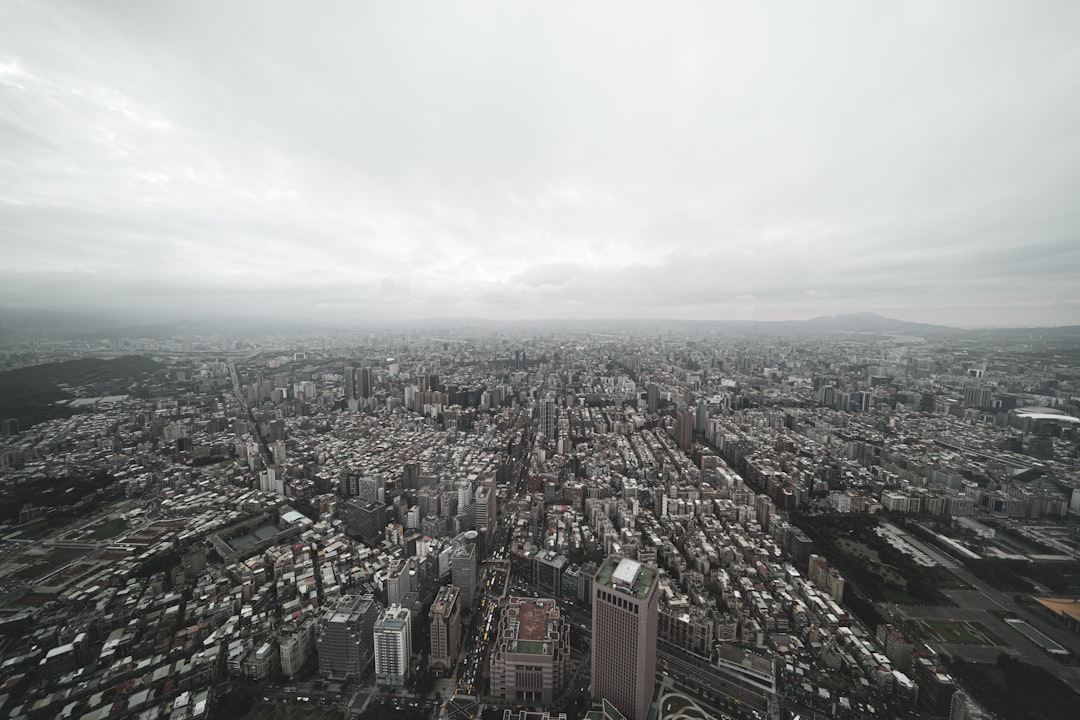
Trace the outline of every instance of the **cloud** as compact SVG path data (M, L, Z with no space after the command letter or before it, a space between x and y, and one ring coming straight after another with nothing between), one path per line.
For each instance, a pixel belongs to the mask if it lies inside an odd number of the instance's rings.
M1076 322L1080 169L1080 57L1073 36L1080 10L1074 3L1046 3L1036 13L1012 3L902 4L883 9L853 2L793 8L687 3L662 11L641 3L552 7L488 3L383 5L333 3L319 12L283 3L199 3L178 7L138 3L13 3L0 7L0 270L0 303L56 307L96 303L164 313L211 311L224 300L237 312L309 313L314 308L368 309L388 319L425 315L443 305L449 314L527 317L551 316L736 317L783 317L884 308L901 309L908 318L969 323L981 307L1008 305L1012 317Z

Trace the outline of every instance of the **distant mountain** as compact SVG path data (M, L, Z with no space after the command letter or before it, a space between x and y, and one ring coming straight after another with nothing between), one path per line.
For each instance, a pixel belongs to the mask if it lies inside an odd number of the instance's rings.
M91 328L114 322L113 318L103 315L96 315L85 313L5 308L0 308L0 337L7 337L23 335L54 335L79 333Z
M922 331L939 330L946 330L944 326L904 321L884 316L871 312L855 313L815 317L803 322L807 325L837 331L860 332Z
M198 336L221 335L267 336L277 334L302 334L331 329L326 324L316 321L287 319L228 317L219 317L199 320L182 320L170 322L125 325L105 327L98 326L84 333L86 337L107 338L144 338L163 339Z

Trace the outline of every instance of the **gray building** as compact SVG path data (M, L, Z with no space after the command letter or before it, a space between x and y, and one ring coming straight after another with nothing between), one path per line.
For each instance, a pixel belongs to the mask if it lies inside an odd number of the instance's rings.
M321 619L316 642L320 674L323 678L335 680L360 680L369 672L372 659L373 629L380 607L373 595L343 595L335 604L326 608Z
M386 506L380 502L350 500L343 505L342 512L345 522L345 530L352 537L359 539L369 546L377 545L383 538L384 529L387 523L387 513Z
M419 576L416 558L397 558L391 562L386 581L387 605L401 604L406 594L419 591Z
M450 671L455 665L460 648L462 631L461 622L461 605L459 601L460 589L452 585L441 588L429 612L430 624L430 654L429 665L431 669L446 672Z
M452 573L452 583L460 589L460 601L464 609L469 609L473 607L476 597L478 578L478 549L475 542L463 542L453 552L451 563Z

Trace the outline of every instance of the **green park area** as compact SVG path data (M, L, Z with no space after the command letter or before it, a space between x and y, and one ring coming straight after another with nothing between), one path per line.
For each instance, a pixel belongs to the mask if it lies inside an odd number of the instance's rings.
M979 698L984 707L993 709L994 715L1000 720L1074 720L1077 716L1077 696L1073 689L1045 670L1019 661L1003 653L994 664L956 661L949 665L949 671L973 696Z
M13 560L19 563L25 563L25 566L9 574L13 579L32 580L58 569L72 560L86 554L87 550L83 548L75 548L53 547L55 548L35 549L23 553Z
M50 535L74 522L74 518L57 516L43 519L21 527L10 534L13 538L21 540L36 540Z
M824 556L870 601L902 604L953 605L940 589L963 585L947 570L940 567L925 567L887 542L877 533L878 520L875 516L850 514L828 514L814 515L793 513L793 521L813 540L816 552Z
M104 521L90 528L90 533L89 537L95 540L106 540L117 536L124 532L127 528L127 522L122 518L117 518Z
M996 638L978 623L954 621L932 621L926 620L919 623L926 635L943 643L949 643L983 645L991 646L1000 644Z

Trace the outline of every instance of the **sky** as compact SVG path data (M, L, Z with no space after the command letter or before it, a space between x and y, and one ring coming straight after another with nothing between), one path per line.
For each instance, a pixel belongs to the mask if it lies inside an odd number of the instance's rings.
M121 311L137 319L256 315L332 322L465 317L501 319L644 318L768 320L871 311L907 320L965 326L1078 324L1080 320L1080 6L1077 2L607 2L188 2L7 0L0 4L0 307Z

